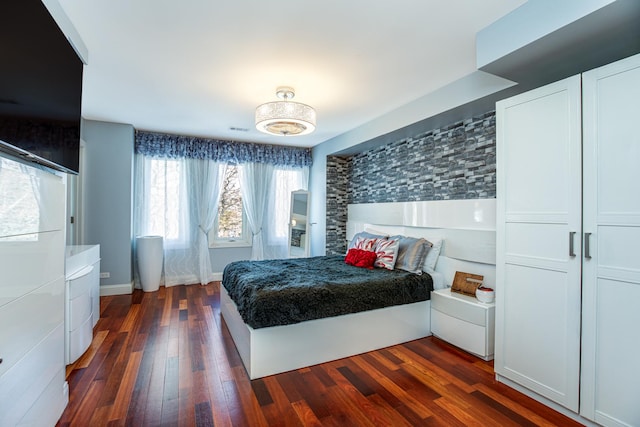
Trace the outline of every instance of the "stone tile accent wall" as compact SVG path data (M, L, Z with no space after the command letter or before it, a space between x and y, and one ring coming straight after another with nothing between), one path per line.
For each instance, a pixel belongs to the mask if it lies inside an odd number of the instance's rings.
M347 210L348 201L347 199L348 181L350 165L350 159L333 156L327 156L326 187L326 209L327 213L326 224L326 251L327 255L338 254L343 254L346 250L346 232Z
M344 253L346 234L346 203L365 203L492 198L496 197L495 154L495 111L484 114L412 137L399 140L345 159L327 157L327 253ZM342 199L342 186L347 189L345 205L341 207ZM341 175L346 172L346 178Z

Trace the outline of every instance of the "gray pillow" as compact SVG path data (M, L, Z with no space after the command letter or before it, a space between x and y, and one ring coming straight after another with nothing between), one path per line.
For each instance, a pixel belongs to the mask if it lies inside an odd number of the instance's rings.
M396 261L395 268L418 274L422 274L422 267L428 253L431 248L431 244L426 239L409 237L399 235L390 237L389 239L399 239L399 244L398 255Z

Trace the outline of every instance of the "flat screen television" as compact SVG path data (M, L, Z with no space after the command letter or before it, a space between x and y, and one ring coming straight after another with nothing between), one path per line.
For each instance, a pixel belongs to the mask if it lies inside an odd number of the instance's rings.
M3 0L0 5L0 150L60 171L77 174L79 170L80 131L83 63L41 0Z

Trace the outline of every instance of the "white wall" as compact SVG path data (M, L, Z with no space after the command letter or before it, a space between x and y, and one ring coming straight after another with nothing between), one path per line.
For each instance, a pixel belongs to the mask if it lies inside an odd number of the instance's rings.
M251 258L251 247L239 247L235 248L210 248L209 251L210 255L212 272L217 273L222 273L226 265L233 261L248 260Z
M85 143L84 148L83 168L81 172L82 186L82 244L100 244L101 260L101 272L110 272L111 278L101 280L101 286L130 285L133 279L132 258L132 216L134 128L130 125L86 120L82 121L81 137Z
M510 13L479 32L476 37L477 51L476 62L478 69L540 39L565 26L584 17L593 12L615 1L615 0L530 0Z

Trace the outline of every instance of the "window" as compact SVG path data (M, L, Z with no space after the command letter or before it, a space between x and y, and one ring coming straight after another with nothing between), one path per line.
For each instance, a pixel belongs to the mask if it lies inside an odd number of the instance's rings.
M271 240L276 241L282 239L286 240L288 238L289 228L291 200L291 191L302 190L302 174L299 170L289 169L276 169L273 182L274 192L274 196L271 203L274 207L273 211L274 225L273 231L269 235Z
M211 247L251 246L250 235L248 225L243 207L237 165L228 165L222 180L222 186L218 210L218 214L212 231L209 237Z
M187 247L190 243L189 220L185 172L184 162L177 160L155 159L148 159L147 178L145 182L147 187L145 192L148 212L146 216L144 234L164 236L164 246L170 248L178 248Z

